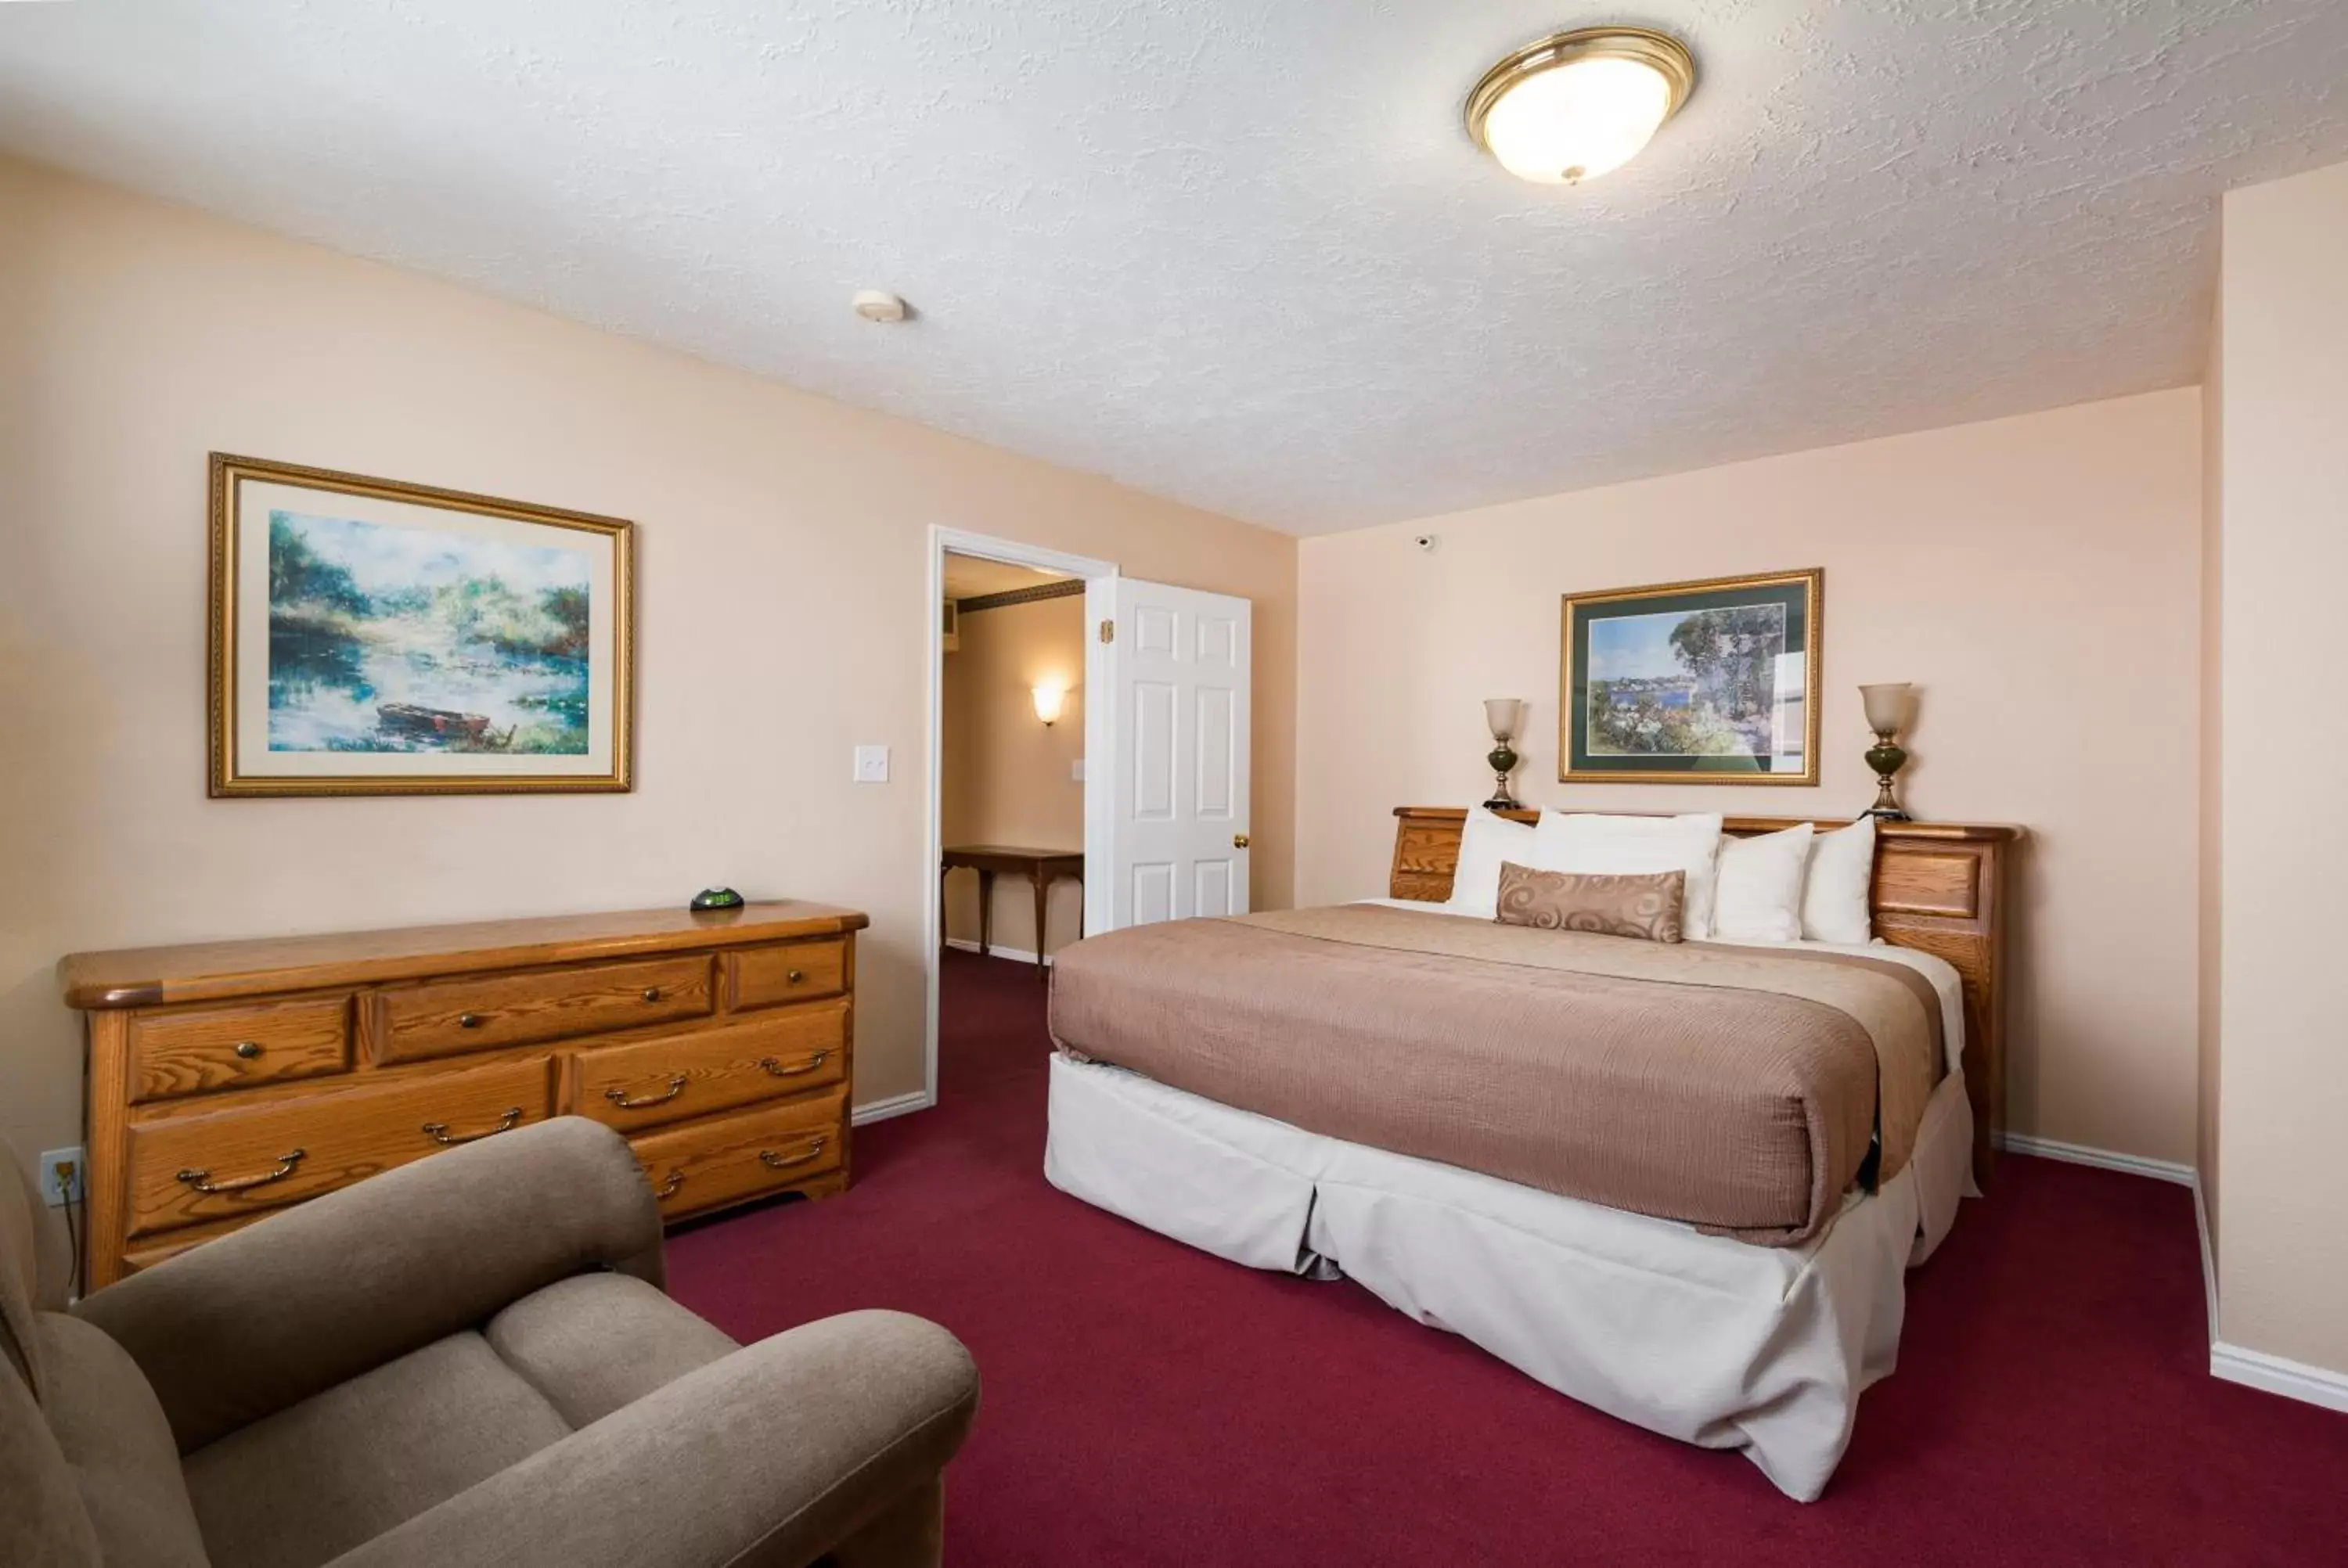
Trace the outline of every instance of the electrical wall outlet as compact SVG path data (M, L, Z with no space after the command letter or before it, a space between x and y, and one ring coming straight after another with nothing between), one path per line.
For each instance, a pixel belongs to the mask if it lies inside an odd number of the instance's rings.
M85 1195L86 1156L82 1147L77 1146L43 1152L39 1156L39 1185L44 1201L51 1207L63 1207L68 1199L77 1204L82 1202Z
M889 748L884 745L858 745L854 752L854 781L860 783L887 783L890 776L890 764Z

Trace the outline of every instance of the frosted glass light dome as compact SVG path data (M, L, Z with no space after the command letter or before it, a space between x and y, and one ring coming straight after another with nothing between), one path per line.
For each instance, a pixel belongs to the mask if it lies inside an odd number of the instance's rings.
M1676 39L1642 28L1593 28L1561 34L1519 49L1492 67L1471 93L1465 110L1469 131L1510 173L1532 182L1573 184L1605 175L1637 155L1693 90L1694 60Z

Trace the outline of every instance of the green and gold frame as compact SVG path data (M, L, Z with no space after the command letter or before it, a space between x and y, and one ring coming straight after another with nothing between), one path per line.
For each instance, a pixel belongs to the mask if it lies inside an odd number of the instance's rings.
M1817 784L1823 571L1808 570L1564 596L1561 620L1560 776L1560 781Z

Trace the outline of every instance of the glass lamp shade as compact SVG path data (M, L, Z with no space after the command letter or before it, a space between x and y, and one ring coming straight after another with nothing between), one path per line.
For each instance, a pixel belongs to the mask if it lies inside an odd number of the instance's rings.
M1570 30L1527 45L1497 62L1470 92L1464 110L1468 131L1508 170L1529 182L1573 184L1608 173L1638 154L1694 88L1695 64L1685 46L1668 35L1641 27L1609 26Z
M1521 722L1524 704L1519 698L1485 699L1484 706L1490 733L1497 742L1514 738Z
M1673 86L1661 71L1643 60L1600 56L1574 60L1527 77L1513 85L1488 108L1482 135L1492 154L1510 173L1532 182L1569 184L1600 177L1622 166L1644 149L1674 107Z
M1865 719L1869 729L1879 734L1895 734L1904 726L1911 684L1907 682L1866 685L1860 686Z
M1064 688L1054 684L1039 684L1032 688L1032 696L1035 711L1039 720L1047 726L1054 724L1062 715L1065 702L1066 692Z

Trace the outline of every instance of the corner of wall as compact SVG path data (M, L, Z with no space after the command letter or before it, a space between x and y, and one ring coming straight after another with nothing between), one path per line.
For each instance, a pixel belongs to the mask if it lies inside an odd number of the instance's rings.
M2210 1298L2210 1333L2218 1330L2217 1260L2219 1245L2219 1097L2221 1090L2221 1014L2223 897L2222 771L2223 753L2223 289L2212 300L2209 345L2201 396L2201 571L2199 619L2199 895L2198 902L2196 1163L2199 1177L2197 1191Z

